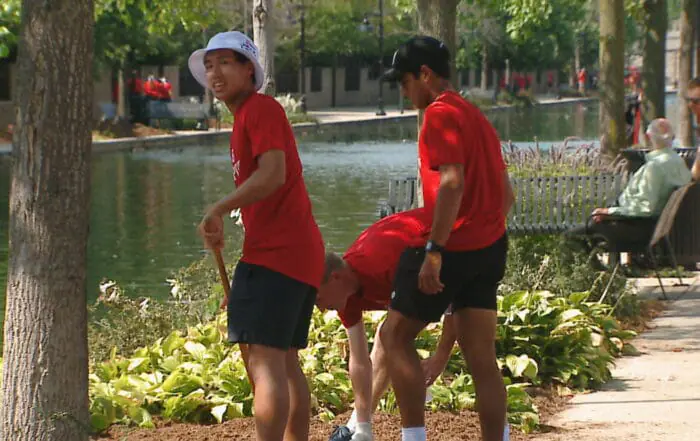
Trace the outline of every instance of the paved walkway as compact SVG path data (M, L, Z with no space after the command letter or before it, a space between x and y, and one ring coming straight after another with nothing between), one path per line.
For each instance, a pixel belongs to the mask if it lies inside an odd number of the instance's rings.
M613 373L614 379L597 392L575 396L566 410L549 422L554 428L553 432L534 437L538 441L554 441L573 440L590 441L597 440L620 441L693 441L699 439L695 422L700 414L700 321L700 278L690 279L690 287L673 287L668 289L671 299L664 314L653 322L653 329L641 335L633 343L643 355L619 359ZM658 296L658 287L653 295ZM668 279L668 286L674 282Z
M400 111L397 105L388 104L385 108L386 115L382 116L376 115L378 107L344 107L312 110L308 113L317 119L319 124L335 124L351 122L384 119L392 119L404 117L415 117L418 111L407 109ZM563 98L559 100L549 95L542 95L537 97L539 104L544 106L566 104L574 102L590 101L592 98ZM175 136L180 136L201 135L203 131L177 131ZM11 153L11 144L6 144L0 143L0 155L5 155ZM170 137L173 135L158 135L161 137ZM502 109L510 106L499 106ZM208 131L214 132L215 128Z
M378 108L366 106L360 107L344 107L312 110L308 112L312 116L316 117L321 124L374 119L381 118L394 118L404 116L415 116L418 112L415 110L404 109L402 114L397 105L386 105L385 110L386 116L380 116L376 115ZM595 98L562 98L558 100L552 95L542 95L537 97L537 99L540 105L547 105L566 104L574 102L589 101ZM498 106L504 108L509 106Z

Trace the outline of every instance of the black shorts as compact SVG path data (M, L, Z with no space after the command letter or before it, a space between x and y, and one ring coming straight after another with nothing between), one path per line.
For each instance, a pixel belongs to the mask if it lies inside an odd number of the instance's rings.
M228 342L233 343L257 344L286 350L306 348L308 341L308 333L316 297L316 289L309 285L267 268L257 265L240 262L236 265L228 306Z
M427 322L437 322L449 307L451 313L466 308L472 308L496 310L498 286L504 275L506 262L508 243L507 235L505 235L488 247L478 250L458 252L443 252L442 258L441 280L444 285L443 291L434 295L426 295L418 289L418 277L425 254L424 248L408 248L401 254L394 282L394 291L390 307L408 317Z

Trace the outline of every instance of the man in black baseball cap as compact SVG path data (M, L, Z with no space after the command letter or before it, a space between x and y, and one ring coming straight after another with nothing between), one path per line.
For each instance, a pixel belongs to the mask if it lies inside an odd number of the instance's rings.
M395 53L390 70L383 77L383 81L400 81L402 94L411 100L416 108L425 110L418 142L419 168L425 209L429 214L429 233L423 242L405 249L400 257L394 279L394 292L387 317L380 332L381 342L391 356L388 371L400 410L402 423L402 441L426 441L424 409L426 393L420 361L415 348L415 338L429 323L438 321L451 303L457 338L472 375L476 391L483 441L500 441L507 439L506 410L506 392L496 358L495 346L497 319L497 291L504 274L507 252L505 217L512 202L512 192L498 134L479 108L463 98L450 84L450 54L443 42L431 37L417 36L404 43Z
M448 81L450 76L450 53L444 43L432 37L426 36L416 36L401 45L394 54L391 66L381 77L381 81L392 82L398 82L404 85L405 74L412 74L413 79L418 80L425 74L427 69L444 80L443 86L452 89ZM424 109L429 103L429 98L424 94L411 94L412 88L404 88L404 93L418 109Z

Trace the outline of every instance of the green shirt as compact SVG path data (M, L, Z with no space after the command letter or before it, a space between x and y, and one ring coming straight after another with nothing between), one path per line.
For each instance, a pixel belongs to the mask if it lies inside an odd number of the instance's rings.
M691 182L691 174L684 160L670 147L649 152L646 156L646 162L632 177L623 191L619 198L619 205L608 209L609 214L638 217L654 217L659 216L671 194L675 189Z

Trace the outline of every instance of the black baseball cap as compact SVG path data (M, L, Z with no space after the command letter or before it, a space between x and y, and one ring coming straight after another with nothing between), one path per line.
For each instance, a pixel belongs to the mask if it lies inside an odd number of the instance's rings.
M450 70L450 56L449 51L443 42L432 37L426 36L415 36L404 43L398 48L394 54L391 66L381 77L381 81L393 82L400 81L405 73L418 73L423 65L427 66L437 74L444 78L449 78Z

